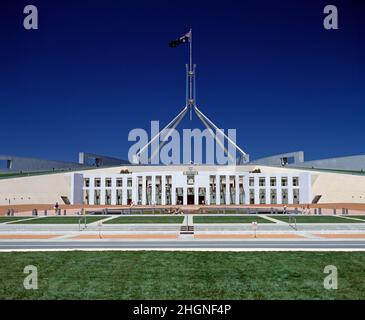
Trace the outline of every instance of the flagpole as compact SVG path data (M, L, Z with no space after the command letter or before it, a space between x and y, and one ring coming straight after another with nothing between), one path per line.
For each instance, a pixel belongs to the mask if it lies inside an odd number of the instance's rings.
M189 42L190 56L189 75L190 75L189 82L189 86L190 90L189 97L190 115L190 120L192 120L192 103L195 104L195 103L193 100L193 78L194 76L192 56L192 39L193 41L192 33L192 29L190 29L190 37Z

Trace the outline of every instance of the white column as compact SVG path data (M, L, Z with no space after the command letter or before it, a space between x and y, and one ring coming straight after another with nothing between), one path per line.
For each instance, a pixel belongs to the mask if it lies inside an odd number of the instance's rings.
M225 187L226 191L226 204L228 205L232 204L230 202L230 176L226 175L226 189Z
M146 205L146 176L142 176L142 205Z
M208 181L206 185L206 194L205 203L208 205L210 205L210 175L207 176L207 181Z
M112 205L116 205L116 178L115 176L110 178L112 179L111 181L112 185L111 190L111 203Z
M220 205L220 177L218 174L216 177L216 205Z
M100 199L101 197L100 202L101 205L105 205L105 177L101 177L101 186Z
M277 181L277 204L282 204L282 194L281 179L281 175L277 175L276 177Z
M187 187L183 187L183 205L187 205Z
M123 175L122 180L123 178L122 185L123 185L122 192L122 205L126 205L127 203L127 176L125 175Z
M243 181L244 195L245 199L244 201L246 205L248 205L250 201L249 200L249 175L244 175L243 177Z
M293 204L293 190L292 175L288 175L287 177L288 183L288 204Z
M238 205L239 205L239 192L240 194L239 185L239 175L235 175L235 204Z
M171 199L172 205L176 205L176 187L174 183L174 179L173 178L171 185L172 185L171 190Z
M199 204L199 187L194 187L194 204L197 205Z
M161 194L162 199L161 201L162 205L166 205L166 176L164 175L162 175L161 182L162 186L161 184L161 188L162 196Z
M153 174L151 179L152 179L151 183L152 181L152 190L151 188L152 192L151 190L152 193L151 198L152 204L156 204L156 178L155 174L154 176Z
M95 203L95 179L94 177L90 177L89 180L89 203L90 205L94 205Z
M258 175L255 175L254 178L254 192L255 204L259 204L260 203L259 194L259 179Z
M266 200L266 204L270 204L271 203L270 194L270 177L271 176L267 175L265 177L265 190Z

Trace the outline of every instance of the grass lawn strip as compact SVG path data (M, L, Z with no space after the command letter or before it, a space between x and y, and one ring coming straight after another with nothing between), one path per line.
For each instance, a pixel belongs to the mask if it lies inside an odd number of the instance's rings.
M346 216L348 215L344 216L346 218L357 219L365 221L365 217L364 215L360 216L360 215L358 216L354 215Z
M255 221L259 223L276 223L262 217L256 216L194 216L193 219L193 223L197 224L212 223L223 223L221 224L228 223L251 223Z
M360 221L356 220L348 219L344 219L339 217L333 216L291 216L296 219L296 223L361 223ZM289 216L268 216L284 222L289 222Z
M85 216L78 216L66 217L62 216L58 217L56 216L52 216L54 217L40 217L35 219L23 221L17 221L11 224L78 224L80 220L83 225ZM86 222L87 224L95 222L99 220L107 218L104 216L86 216Z
M359 252L159 252L144 251L134 252L87 252L73 251L69 252L22 252L0 253L0 299L178 299L354 299L365 299L365 252ZM38 269L38 290L27 290L23 288L24 275L23 271L25 265L35 265ZM326 265L336 265L338 272L338 290L326 290L323 285L325 275L323 271Z
M139 223L144 224L144 223L148 224L153 223L165 223L176 224L180 224L183 222L184 218L183 216L124 216L122 217L117 217L113 219L107 221L103 224L134 224Z
M33 218L31 217L25 217L9 216L3 216L1 217L0 218L0 223L4 223L11 222L19 220L28 219Z

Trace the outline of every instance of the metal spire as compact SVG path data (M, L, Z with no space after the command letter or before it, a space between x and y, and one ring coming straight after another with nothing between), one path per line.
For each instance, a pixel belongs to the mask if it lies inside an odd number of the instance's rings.
M186 66L186 105L175 118L145 145L136 155L137 164L139 161L140 155L144 152L148 151L149 146L157 139L159 139L163 136L163 141L159 144L159 148L156 150L151 150L151 155L148 159L149 164L151 161L166 143L172 132L180 123L189 109L190 119L192 121L192 111L194 110L198 118L211 133L219 131L222 136L237 149L241 157L237 160L239 164L249 162L249 156L233 141L220 129L198 109L196 102L196 64L193 64L192 38L192 29L189 30L189 62ZM224 145L214 134L214 137L218 145L222 148L229 158L233 159Z

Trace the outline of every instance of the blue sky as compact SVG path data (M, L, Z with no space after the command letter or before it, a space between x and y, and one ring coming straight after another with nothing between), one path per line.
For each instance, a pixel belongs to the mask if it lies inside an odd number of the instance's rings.
M0 153L63 160L77 160L78 151L90 152L125 158L131 145L127 139L129 131L134 128L149 128L151 120L160 120L162 126L172 119L183 106L185 98L185 64L187 60L188 47L168 48L168 42L193 28L195 61L198 65L197 74L197 91L198 107L222 128L237 128L237 143L254 158L290 151L304 150L308 160L312 159L365 153L364 137L365 101L365 3L359 0L329 1L339 9L339 30L328 31L323 28L323 7L330 2L318 0L296 1L238 1L166 1L79 1L13 1L7 0L0 3L0 35L2 42L0 53L0 93L1 127ZM39 11L39 30L28 31L23 28L23 7L30 3L36 5ZM184 121L183 127L195 126L195 122Z

